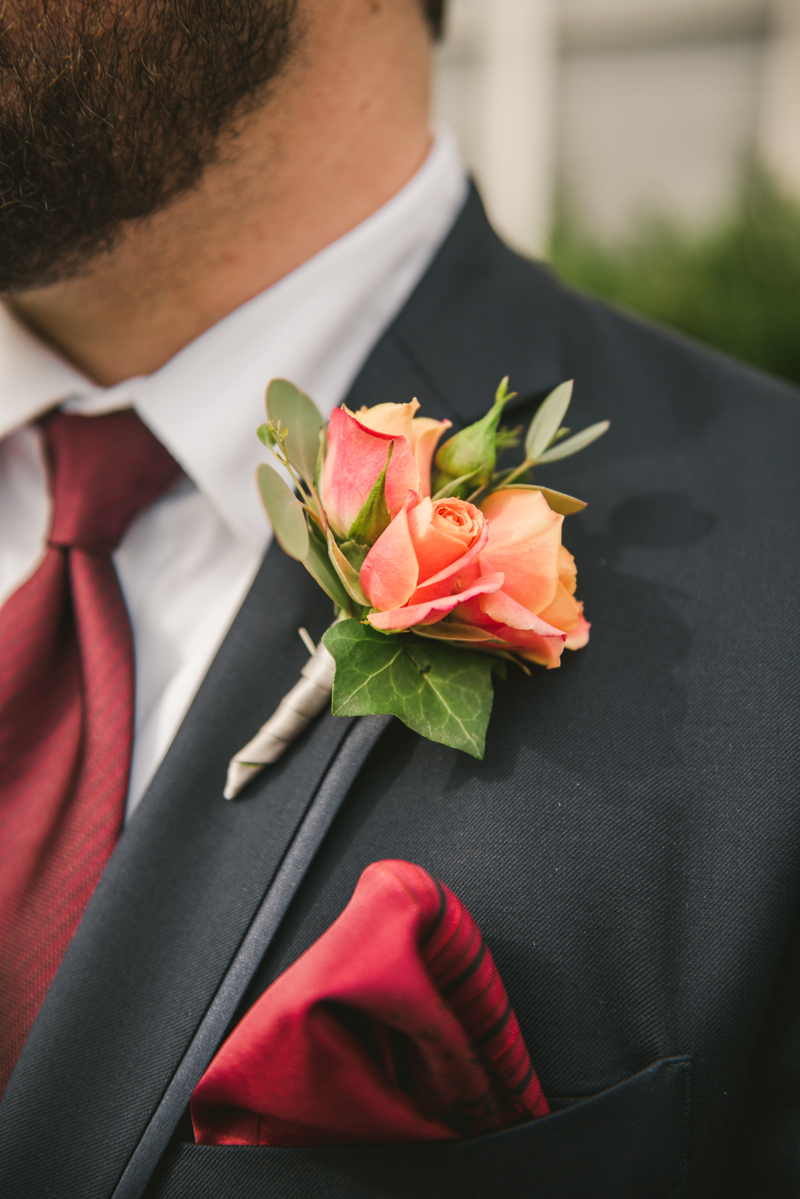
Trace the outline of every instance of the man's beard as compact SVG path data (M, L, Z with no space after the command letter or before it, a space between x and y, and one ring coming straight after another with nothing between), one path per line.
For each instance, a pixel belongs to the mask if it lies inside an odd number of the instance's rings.
M10 0L5 9L0 1L0 294L14 294L68 277L99 252L110 248L125 222L147 216L193 185L217 154L221 135L237 118L260 102L267 84L281 71L297 40L296 0Z

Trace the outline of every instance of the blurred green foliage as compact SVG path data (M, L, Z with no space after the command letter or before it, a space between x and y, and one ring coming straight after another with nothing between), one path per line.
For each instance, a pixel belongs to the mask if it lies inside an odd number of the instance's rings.
M800 384L800 204L786 196L764 172L754 170L743 189L739 202L728 218L704 233L692 234L665 220L644 224L630 241L620 245L603 245L579 233L576 224L564 218L555 230L549 261L565 282L677 329L756 366Z

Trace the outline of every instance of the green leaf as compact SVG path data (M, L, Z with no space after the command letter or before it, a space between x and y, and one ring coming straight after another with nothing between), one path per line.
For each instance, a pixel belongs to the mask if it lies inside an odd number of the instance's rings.
M587 503L577 498L542 486L529 484L514 483L506 487L502 486L493 490L498 491L530 490L541 492L552 510L564 516L572 515L586 508Z
M263 423L257 428L256 432L259 439L263 444L270 448L272 448L276 443L274 435L270 429L268 424Z
M588 427L577 434L559 443L538 457L538 465L562 459L581 451L604 434L610 426L610 422L605 420Z
M464 486L474 479L478 472L477 469L470 473L448 481L433 495L432 499L435 501L440 499L454 497L463 498L475 489L473 486ZM437 482L447 479L447 476L437 476Z
M412 635L385 635L354 620L337 623L325 633L323 640L336 662L332 707L334 715L394 714L413 730L432 741L460 749L478 759L483 758L486 732L493 702L492 658L452 647L424 642Z
M351 567L359 574L360 570L369 552L370 547L359 542L348 540L341 543L340 548Z
M331 562L326 548L313 533L309 538L309 544L307 554L303 561L305 567L319 585L339 608L346 612L350 612L352 607L350 598Z
M388 445L386 462L382 471L374 483L366 500L349 531L348 539L372 546L389 525L391 518L386 502L385 493L386 474L392 453L394 442L390 441Z
M532 420L526 436L525 445L527 459L534 463L540 461L543 454L556 436L571 401L573 390L573 381L569 380L556 387L542 402Z
M314 486L318 494L321 494L321 484L325 458L326 454L326 430L323 426L319 431L318 449L314 480Z
M301 561L305 560L309 549L309 535L305 514L300 503L290 488L277 472L265 464L261 464L257 471L257 479L260 493L276 538L281 547L287 555Z
M320 445L320 429L325 427L325 422L312 400L286 379L273 379L268 386L266 394L266 408L268 417L275 425L279 423L287 429L286 450L290 463L310 484L314 481Z
M327 535L327 540L329 557L341 581L351 598L362 607L370 608L371 604L364 594L359 581L359 572L353 568L336 542L330 530Z
M415 630L415 635L428 639L460 642L481 643L489 645L495 645L500 648L507 648L507 643L497 639L487 630L479 627L445 620L436 622L427 626L418 626Z

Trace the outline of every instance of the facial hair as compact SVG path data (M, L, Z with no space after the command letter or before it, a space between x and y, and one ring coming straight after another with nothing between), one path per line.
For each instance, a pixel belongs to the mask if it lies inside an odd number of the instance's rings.
M221 136L239 118L262 102L271 82L280 74L299 40L297 0L11 0L0 2L0 294L12 295L74 275L92 257L111 248L125 223L146 217L195 184L219 152Z

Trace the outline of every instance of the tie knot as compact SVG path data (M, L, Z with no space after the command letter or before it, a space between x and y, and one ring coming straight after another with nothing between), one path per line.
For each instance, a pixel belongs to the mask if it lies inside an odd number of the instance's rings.
M96 554L109 554L115 549L133 518L165 492L180 471L180 467L132 409L92 417L53 411L41 420L50 465L53 515L49 542L50 546L77 547Z

